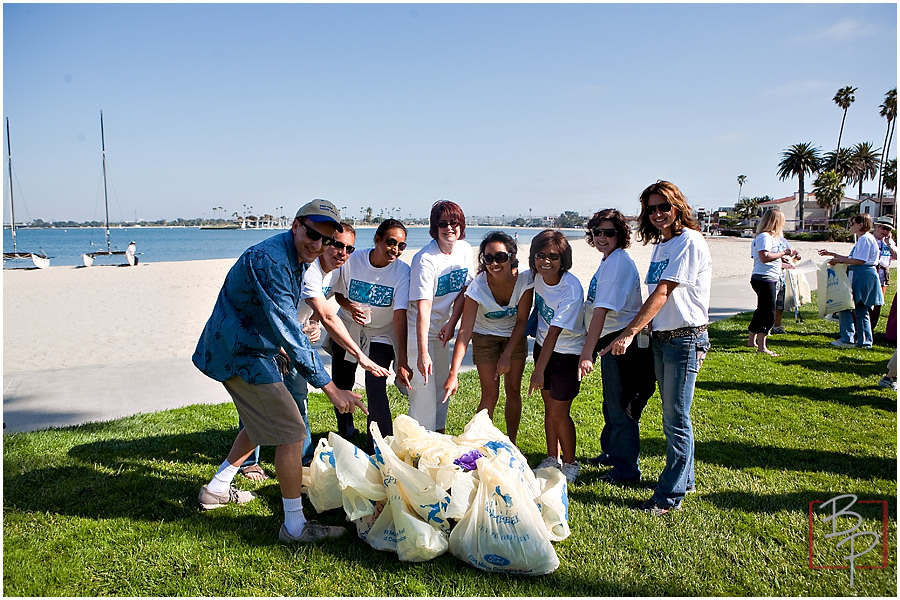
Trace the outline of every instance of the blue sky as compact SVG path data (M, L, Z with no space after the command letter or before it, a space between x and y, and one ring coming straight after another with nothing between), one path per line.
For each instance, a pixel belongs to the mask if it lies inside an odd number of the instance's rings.
M112 220L213 217L212 207L223 206L227 212L291 212L313 197L327 198L356 216L363 207L399 209L401 216L425 216L435 199L453 199L470 215L558 214L566 209L588 214L608 206L635 213L640 190L660 178L676 182L694 206L732 205L738 196L737 175L748 175L742 195L784 197L797 190L796 180L779 181L775 173L783 150L796 143L811 142L826 152L836 146L842 112L831 99L846 84L859 88L847 116L842 146L868 141L882 146L886 125L877 108L897 80L897 5L885 4L267 4L3 4L3 116L10 120L18 220L103 220L99 112L104 114ZM4 197L4 220L8 222L8 196Z

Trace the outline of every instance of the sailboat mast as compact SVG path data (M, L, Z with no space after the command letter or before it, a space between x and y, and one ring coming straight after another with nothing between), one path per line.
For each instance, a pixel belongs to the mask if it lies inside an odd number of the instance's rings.
M14 214L13 187L13 182L11 160L11 145L9 133L9 121L6 117L7 142L8 150L8 166L9 172L11 223L11 232L13 247L13 253L17 253L16 242L15 216Z
M104 189L105 211L105 231L107 246L107 251L111 252L108 213L108 201L107 182L106 165L105 144L103 124L103 115L101 109L100 113L101 127L101 141L102 157L103 175Z

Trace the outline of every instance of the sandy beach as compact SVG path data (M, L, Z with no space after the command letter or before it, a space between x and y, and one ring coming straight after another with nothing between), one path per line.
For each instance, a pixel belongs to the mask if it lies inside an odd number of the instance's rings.
M4 270L3 275L3 373L139 362L176 358L189 360L201 331L211 311L224 278L235 259L145 263L132 268L106 266L86 268L52 267L42 270ZM748 278L747 293L752 294L749 284L752 262L749 256L750 239L714 237L708 240L713 262L713 280L740 277ZM586 286L599 264L600 255L579 236L567 231L573 246L574 262L572 271ZM816 256L815 250L826 246L840 253L850 252L851 244L797 242L792 245L801 251L804 259ZM643 277L649 265L651 247L638 244L629 248ZM403 259L409 263L416 251L411 248L404 252ZM526 245L518 253L525 263L528 250ZM360 239L359 247L371 245ZM479 240L468 240L476 246Z

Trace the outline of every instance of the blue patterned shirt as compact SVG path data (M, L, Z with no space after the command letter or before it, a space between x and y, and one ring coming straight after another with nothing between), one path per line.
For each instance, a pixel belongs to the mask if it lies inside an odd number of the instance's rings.
M315 387L321 388L331 381L317 353L312 347L297 318L305 266L298 258L291 230L265 240L247 249L227 274L212 313L202 333L192 358L194 363L204 374L220 382L237 375L252 385L280 382L282 378L274 359L282 346L301 375Z

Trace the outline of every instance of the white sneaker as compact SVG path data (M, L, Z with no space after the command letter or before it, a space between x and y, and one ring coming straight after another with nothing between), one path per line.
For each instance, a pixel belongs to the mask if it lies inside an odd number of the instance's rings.
M831 343L832 346L843 348L855 348L856 344L846 342L842 340L839 339L832 342Z
M889 389L896 391L897 389L896 378L892 378L887 376L885 376L878 382L878 386L882 388Z
M563 463L560 468L562 472L566 477L568 483L573 483L579 475L580 471L580 464L576 461L572 463Z
M537 469L552 467L560 468L561 463L558 457L547 456L546 458L542 460L536 468Z

